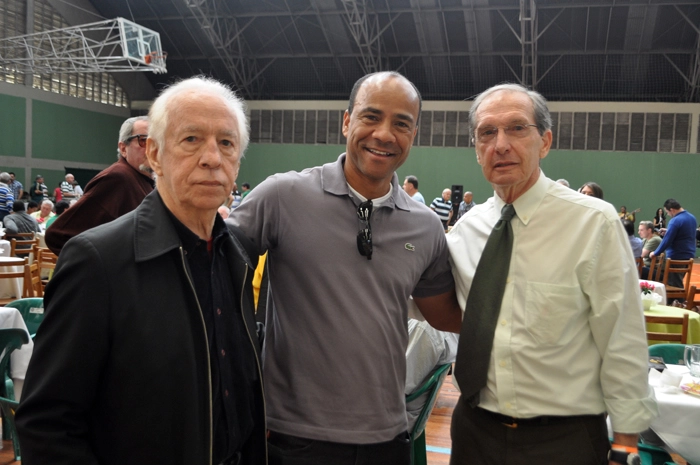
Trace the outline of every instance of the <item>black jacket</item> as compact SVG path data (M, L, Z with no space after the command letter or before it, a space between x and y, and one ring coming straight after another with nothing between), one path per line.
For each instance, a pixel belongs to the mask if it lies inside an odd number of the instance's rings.
M138 208L114 221L90 230L70 240L61 253L55 274L46 289L45 302L46 314L35 340L35 347L25 382L22 401L16 417L24 464L164 464L211 465L212 435L211 395L208 348L204 324L178 236L157 193L153 191ZM251 244L241 244L242 234L234 234L224 247L234 280L231 284L240 288L242 315L256 353L258 370L256 382L261 387L256 394L258 416L253 434L243 449L243 463L253 465L266 464L265 422L258 343L256 338L251 281L258 255Z

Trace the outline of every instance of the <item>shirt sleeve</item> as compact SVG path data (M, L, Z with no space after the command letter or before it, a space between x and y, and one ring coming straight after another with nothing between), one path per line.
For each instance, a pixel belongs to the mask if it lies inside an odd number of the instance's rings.
M598 243L584 287L584 291L590 299L591 311L589 322L594 340L602 359L600 377L604 400L614 431L620 433L638 433L646 429L657 414L657 408L653 390L648 384L648 351L637 271L626 234L618 219L609 220L602 226Z
M237 208L232 211L227 221L240 228L246 235L259 249L263 255L267 250L276 246L280 224L281 198L279 192L279 183L275 176L271 176L249 193Z

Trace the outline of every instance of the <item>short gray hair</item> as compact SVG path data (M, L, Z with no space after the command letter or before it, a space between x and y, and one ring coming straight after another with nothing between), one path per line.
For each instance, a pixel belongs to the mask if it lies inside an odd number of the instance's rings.
M11 182L11 178L8 172L3 172L1 173L0 174L0 182L7 184Z
M640 221L640 226L644 226L647 229L654 230L653 222L644 220L645 221Z
M202 76L197 76L179 82L165 89L154 102L151 107L149 113L150 122L149 137L155 141L159 147L163 147L170 112L176 110L170 106L174 98L187 91L198 91L221 98L237 121L240 144L240 154L242 158L249 142L249 131L248 120L245 113L245 102L228 86L214 79Z
M552 121L550 113L547 106L547 101L540 93L528 89L522 85L511 83L504 83L492 87L479 94L474 100L469 112L469 123L472 137L476 128L476 114L479 107L486 98L499 91L514 92L524 93L529 97L533 104L535 123L541 136L552 127Z
M50 200L46 199L42 201L41 205L46 204L48 203L51 207L52 210L54 206L54 203Z
M138 116L129 118L123 122L119 131L119 138L118 142L126 143L126 139L128 139L132 134L134 125L138 121L148 121L150 117L146 116ZM119 149L117 147L118 157L122 156Z

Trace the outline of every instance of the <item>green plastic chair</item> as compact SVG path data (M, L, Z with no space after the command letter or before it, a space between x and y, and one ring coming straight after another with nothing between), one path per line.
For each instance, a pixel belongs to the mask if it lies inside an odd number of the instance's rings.
M21 457L19 440L17 436L14 419L15 412L19 404L15 399L13 383L9 374L10 357L12 352L29 342L29 336L25 330L21 329L12 328L10 329L0 329L0 351L3 355L0 359L0 374L4 377L5 381L0 387L0 407L3 417L3 435L7 432L13 443L15 457L15 461L21 461Z
M662 357L664 359L664 363L669 364L684 364L684 358L685 344L656 344L649 347L649 355L652 356Z
M659 447L647 444L639 443L638 446L639 454L643 465L674 465L675 463L669 453L665 450Z
M44 309L43 298L38 298L24 298L5 304L5 307L10 307L18 309L26 325L31 338L34 339L37 331L44 317Z
M427 465L426 441L425 436L425 427L437 399L438 393L452 364L445 364L437 367L430 377L412 393L406 396L406 403L413 401L428 392L428 397L411 431L409 432L412 445L411 456L411 465Z

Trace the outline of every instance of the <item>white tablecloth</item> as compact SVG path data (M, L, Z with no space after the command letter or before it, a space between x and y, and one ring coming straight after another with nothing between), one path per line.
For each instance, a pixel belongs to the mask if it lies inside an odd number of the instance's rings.
M0 256L9 257L10 255L11 249L11 245L10 241L4 240L5 239L1 240L0 241Z
M10 278L8 279L0 279L0 298L6 299L9 298L21 298L24 284L23 278ZM23 260L16 257L6 257L0 256L0 263L7 262L16 262L17 266L10 267L3 269L7 272L22 272L23 268L22 267Z
M36 232L35 236L38 240L39 238L39 247L47 247L45 241L45 231L42 231L37 233Z
M27 369L33 350L33 342L30 337L29 342L14 352L11 356L11 373L14 383L15 396L16 400L20 400L24 381ZM0 328L4 329L11 328L17 328L27 330L26 325L19 311L14 308L4 307L0 307Z
M660 295L662 297L661 304L661 305L665 305L667 300L666 293L666 289L664 284L659 282L646 280L641 280L640 278L640 284L643 282L649 283L655 286L654 290L653 292Z
M679 454L686 460L694 464L700 464L700 444L698 427L700 423L700 397L687 394L678 389L670 392L662 388L654 388L660 415L651 423L651 428L666 444L672 451ZM693 378L688 374L688 370L685 366L677 365L666 365L670 371L684 374L681 384L692 382ZM696 377L695 382L700 382Z

